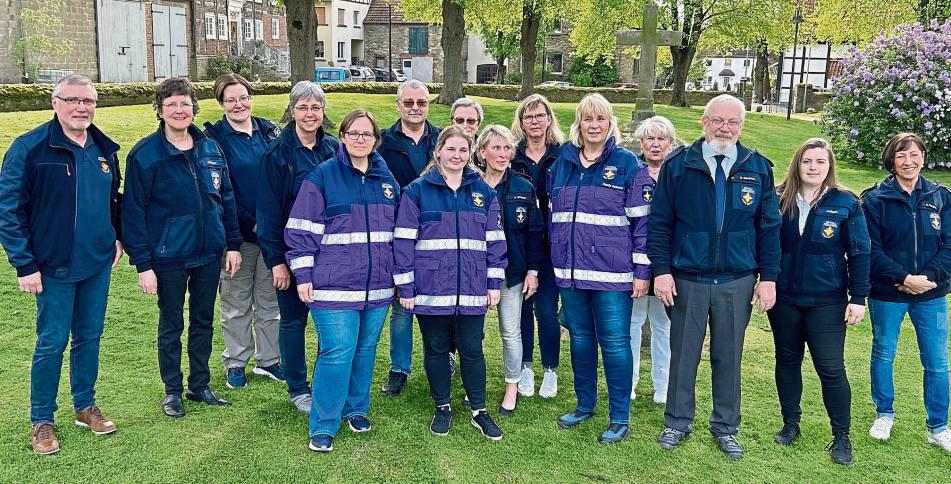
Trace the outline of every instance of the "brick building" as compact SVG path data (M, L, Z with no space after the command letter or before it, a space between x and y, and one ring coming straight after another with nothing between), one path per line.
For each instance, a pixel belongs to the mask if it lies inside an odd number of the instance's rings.
M98 67L96 43L96 8L94 0L64 0L62 16L68 20L63 22L62 28L55 34L71 39L73 43L72 49L60 59L33 59L41 68L60 69L68 69L80 74L86 75L94 79L98 79ZM36 9L45 4L44 0L0 0L0 82L7 83L20 82L22 75L20 64L11 57L16 40L22 36L22 9Z
M431 25L419 20L407 19L401 11L399 0L372 0L364 24L364 52L365 63L371 67L387 69L389 53L392 52L392 68L402 71L409 78L417 79L427 82L441 82L444 68L443 52L440 44L442 27L438 25ZM392 51L389 40L392 30ZM462 55L467 50L464 42Z
M209 60L219 54L234 56L246 56L255 58L281 72L289 72L289 63L286 20L284 8L277 5L276 0L196 0L196 34L194 47L196 60L196 74L200 79L205 77Z

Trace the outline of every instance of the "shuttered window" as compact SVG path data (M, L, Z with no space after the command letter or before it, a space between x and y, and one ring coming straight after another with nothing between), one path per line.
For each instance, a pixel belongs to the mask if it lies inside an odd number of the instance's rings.
M410 27L409 34L409 54L424 54L428 53L428 36L429 28L426 26L422 26L418 27Z

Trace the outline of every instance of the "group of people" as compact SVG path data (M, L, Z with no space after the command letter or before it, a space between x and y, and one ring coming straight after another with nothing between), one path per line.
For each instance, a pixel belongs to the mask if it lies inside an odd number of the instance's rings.
M71 336L70 373L76 424L102 435L117 430L96 404L94 389L111 271L127 251L143 293L158 296L158 360L165 393L160 405L168 417L184 417L183 398L210 405L230 404L209 387L215 293L220 293L226 386L247 386L246 366L254 355L253 373L285 382L291 405L309 415L309 449L328 452L343 421L353 433L370 432L369 407L377 345L389 312L390 366L382 394L399 396L412 369L414 315L422 338L423 362L434 406L430 429L436 436L449 434L455 414L450 384L458 366L470 423L486 438L500 440L504 433L488 409L483 341L486 310L497 307L505 385L496 414L502 418L516 411L519 397L536 393L533 359L536 321L543 376L539 396L557 396L561 327L568 331L576 406L556 420L560 428L572 429L596 414L599 349L607 388L608 425L597 440L608 445L626 439L639 374L642 325L650 320L653 402L667 406L659 446L673 450L693 431L697 374L708 326L713 406L708 428L724 455L739 459L741 356L752 310L767 314L775 343L775 377L783 423L774 440L788 446L800 435L801 367L807 345L818 374L834 437L828 448L835 463L851 464L851 391L844 365L846 327L861 322L868 304L873 331L870 381L877 414L870 436L887 441L895 419L893 369L901 323L907 313L915 327L923 369L927 441L951 452L951 432L947 427L949 399L947 294L951 288L951 192L921 175L927 144L914 133L898 133L883 147L882 164L891 174L859 197L837 182L835 155L827 142L816 137L801 144L778 188L768 158L739 142L745 119L743 102L726 94L710 100L701 119L704 137L683 146L670 121L657 115L642 122L634 134L641 156L620 146L621 136L610 102L596 93L581 99L566 143L551 105L541 94L521 101L511 126L483 125L483 108L465 97L453 104L450 125L442 130L428 121L429 93L424 83L407 80L397 91L398 122L383 130L369 111L355 108L341 120L336 137L324 130L327 100L319 85L305 80L292 87L288 107L293 120L282 129L254 115L250 84L233 73L217 79L214 93L225 115L201 131L193 122L200 106L188 80L172 78L159 84L153 102L160 126L129 151L123 186L115 144L92 123L98 98L89 78L69 75L54 86L52 120L15 139L0 170L0 241L17 273L20 289L37 295L37 338L31 373L31 446L40 455L59 451L53 419L64 351ZM320 342L310 383L304 341L309 314ZM181 360L185 294L189 296L187 391L183 384Z

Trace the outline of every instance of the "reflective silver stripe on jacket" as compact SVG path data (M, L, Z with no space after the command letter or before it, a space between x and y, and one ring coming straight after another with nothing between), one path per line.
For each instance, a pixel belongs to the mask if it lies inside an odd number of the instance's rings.
M650 265L651 263L647 255L642 253L633 253L633 263L643 265Z
M629 222L627 216L621 216L593 214L582 212L554 212L551 216L551 223L567 223L574 222L591 225L608 226L628 226ZM573 220L572 219L573 215L576 215Z
M303 256L291 260L289 265L291 270L295 270L303 268L313 267L314 263L314 256Z
M644 206L630 207L626 207L625 210L626 216L631 218L642 217L649 215L651 210L651 205L642 205Z
M456 306L458 301L458 306L467 306L478 307L487 305L487 296L453 295L440 296L424 295L416 295L414 301L415 305L420 306L443 307Z
M326 234L321 240L321 244L332 245L341 245L350 244L367 243L367 232L353 232L349 233ZM386 231L369 232L369 241L372 243L384 243L393 241L393 233Z
M504 279L505 277L504 269L500 268L489 268L487 272L487 277L494 279Z
M433 239L429 240L421 240L417 242L415 246L416 250L426 251L437 250L449 250L457 248L457 239ZM485 252L487 247L486 241L470 239L458 239L458 247L461 249L479 251Z
M575 269L573 272L573 279L593 282L616 283L628 283L633 282L634 278L633 272L620 273L588 270ZM554 268L555 276L561 279L572 279L572 270L564 268Z
M325 224L315 222L305 219L289 218L285 228L306 231L318 235L324 234Z
M409 239L414 240L418 238L418 229L410 228L405 228L397 227L394 231L394 237L396 238Z
M381 289L368 291L328 290L313 290L313 299L316 301L333 302L348 302L377 301L385 299L391 299L394 295L394 288Z
M414 272L410 272L401 274L393 274L393 280L396 285L403 285L408 284L414 282L415 278Z

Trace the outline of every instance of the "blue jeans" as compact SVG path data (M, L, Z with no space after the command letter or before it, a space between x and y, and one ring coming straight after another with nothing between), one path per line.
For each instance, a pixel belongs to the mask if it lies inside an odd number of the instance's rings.
M947 428L949 405L949 355L948 346L949 336L948 305L945 296L931 300L914 303L899 303L869 299L869 307L873 333L871 357L871 394L878 416L894 417L895 411L893 407L894 397L893 366L898 344L900 330L905 314L909 315L916 332L920 357L924 371L923 384L923 395L927 415L926 426L933 432L940 432Z
M413 314L408 312L402 307L397 299L391 304L392 310L390 316L390 356L391 364L390 371L406 374L410 374L411 368L413 345Z
M89 278L76 282L64 283L48 277L42 276L43 292L37 295L36 344L31 366L31 423L53 422L64 353L71 334L70 369L70 380L74 411L78 412L95 404L95 385L98 375L100 340L103 330L110 280L111 270L108 266L105 270Z
M561 335L561 327L559 323L558 305L559 289L556 284L553 270L551 266L542 268L539 272L539 285L536 294L523 302L521 318L522 358L523 366L532 366L535 341L534 334L536 316L538 323L538 340L539 350L544 368L557 368L559 364Z
M335 435L339 428L341 419L367 415L370 403L369 395L377 347L388 307L384 307L360 310L311 309L311 313L320 339L317 359L313 373L312 405L309 420L309 435Z
M284 370L289 394L292 398L302 394L311 393L306 379L307 371L307 366L305 354L305 333L309 308L299 299L296 287L296 280L291 276L291 284L287 290L276 290L278 304L280 312L279 335L279 343L282 366Z
M560 292L567 325L570 335L570 350L578 412L594 412L597 396L598 347L600 346L608 392L610 422L625 424L629 422L633 359L630 344L630 319L632 308L630 293L625 291L599 291L562 288Z

